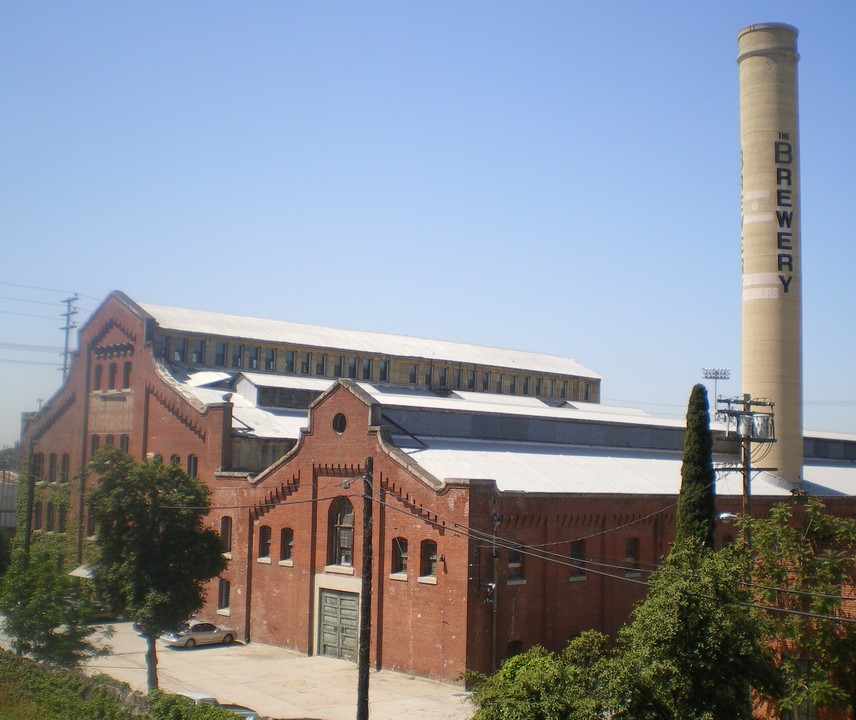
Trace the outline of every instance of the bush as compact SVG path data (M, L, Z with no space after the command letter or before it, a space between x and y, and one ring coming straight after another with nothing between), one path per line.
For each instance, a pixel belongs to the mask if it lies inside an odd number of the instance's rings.
M30 720L62 720L87 718L85 720L129 720L139 716L126 707L117 697L119 685L116 681L102 676L90 678L66 670L50 667L16 655L5 650L0 650L0 697L14 698L23 718Z

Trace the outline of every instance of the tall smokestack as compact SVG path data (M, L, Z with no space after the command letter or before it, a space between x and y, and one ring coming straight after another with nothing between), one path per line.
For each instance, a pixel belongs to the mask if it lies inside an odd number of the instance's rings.
M786 24L769 23L746 26L738 33L742 170L742 390L754 399L768 399L774 403L777 441L763 462L764 467L776 467L775 474L796 485L801 481L803 460L802 395L802 309L798 108L797 93L797 29Z

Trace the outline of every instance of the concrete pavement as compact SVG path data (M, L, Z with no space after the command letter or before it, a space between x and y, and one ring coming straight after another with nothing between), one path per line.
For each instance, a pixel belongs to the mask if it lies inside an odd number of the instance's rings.
M223 702L237 703L255 709L263 716L279 719L309 718L325 720L353 720L356 716L357 665L351 662L324 657L309 657L284 649L257 643L197 647L191 650L171 648L158 641L158 667L160 688L173 692L192 690L210 693ZM467 720L475 713L463 686L442 683L384 670L370 674L369 713L371 720ZM88 671L104 673L127 683L134 689L145 692L145 640L131 628L131 622L114 622L114 636L102 641L113 649L111 654L87 662Z

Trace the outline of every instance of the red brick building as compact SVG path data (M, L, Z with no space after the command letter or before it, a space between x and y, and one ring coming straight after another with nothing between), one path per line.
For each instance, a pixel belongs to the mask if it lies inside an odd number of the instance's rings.
M231 563L210 586L203 616L231 624L243 638L352 660L356 653L366 461L372 459L372 660L375 666L452 680L468 669L488 672L510 655L537 643L558 650L574 635L590 627L614 634L646 591L646 576L668 549L672 536L683 439L683 424L600 404L600 377L571 360L529 353L235 317L138 303L114 292L84 325L67 383L26 425L22 444L40 481L31 519L34 533L67 533L79 563L85 563L93 540L86 503L87 487L97 479L77 474L98 448L115 443L139 459L157 455L204 479L213 492L209 524L220 532ZM805 490L825 497L836 512L856 512L856 438L826 435L805 438ZM753 512L760 514L793 488L762 472L753 478ZM740 512L742 484L737 470L717 473L719 511ZM714 435L720 459L736 463L736 446L719 428ZM717 542L726 542L733 530L723 523Z

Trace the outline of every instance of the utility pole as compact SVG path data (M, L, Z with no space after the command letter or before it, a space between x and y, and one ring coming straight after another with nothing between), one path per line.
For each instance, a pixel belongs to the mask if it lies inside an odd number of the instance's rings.
M751 472L769 471L774 472L777 468L752 468L752 443L767 444L776 442L773 407L774 403L767 400L753 400L748 393L738 397L717 400L717 416L726 421L726 435L729 435L733 427L740 444L741 453L742 491L742 512L744 516L751 517Z
M373 525L373 457L367 457L365 463L365 472L363 481L362 567L360 622L358 657L357 720L369 720L369 677L371 626L371 603L373 556L373 541L372 537Z
M72 316L77 315L77 310L72 307L75 302L80 298L76 293L74 295L60 302L66 303L66 312L61 315L67 319L64 326L60 328L64 333L64 345L63 358L62 377L63 383L67 379L69 364L69 353L70 336L71 330L76 328L77 324L72 321Z

